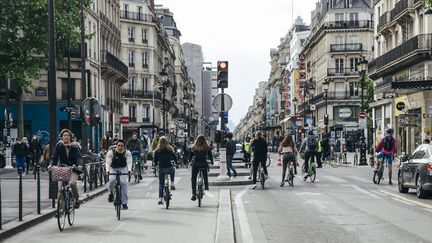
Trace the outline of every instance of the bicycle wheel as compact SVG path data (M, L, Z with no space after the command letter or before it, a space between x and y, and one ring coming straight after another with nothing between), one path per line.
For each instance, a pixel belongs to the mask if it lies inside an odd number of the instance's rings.
M260 182L263 190L264 188L265 190L265 174L262 170L260 177Z
M165 186L164 191L165 196L164 194L164 196L166 208L167 209L169 208L170 200L171 199L170 196L170 190L169 186Z
M271 163L271 159L270 156L267 156L266 163L266 167L269 167Z
M312 183L315 181L316 177L316 167L312 165L311 168L309 178Z
M202 185L198 185L198 196L197 194L198 200L198 206L201 207L201 203L203 196L203 187Z
M337 162L335 155L332 155L329 161L329 163L332 168L336 168L340 166L339 165Z
M343 163L346 164L347 164L347 153L344 153L343 156Z
M134 170L134 174L135 182L138 183L139 183L139 174L140 170L139 166L140 168L139 164L135 163Z
M293 184L294 174L293 168L294 167L290 166L288 178L288 181L289 185L293 187L295 185Z
M115 206L117 219L120 220L121 212L121 203L122 205L121 196L121 190L119 185L118 185L115 192L116 196L115 194Z
M57 217L58 227L60 231L63 231L65 225L66 215L66 205L63 194L61 192L57 200Z
M377 176L377 184L379 184L383 176L383 166L384 168L383 164L380 169L379 171L378 169Z
M74 222L75 214L75 199L72 194L73 193L69 192L69 205L68 218L68 222L70 226L72 226Z

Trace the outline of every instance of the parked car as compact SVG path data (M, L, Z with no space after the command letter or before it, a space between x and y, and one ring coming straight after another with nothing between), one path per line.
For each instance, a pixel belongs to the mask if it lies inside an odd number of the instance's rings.
M413 153L406 162L402 162L399 167L398 174L398 188L400 193L407 193L410 188L415 189L418 198L424 198L432 193L432 144L422 144L417 147Z
M243 162L244 155L243 157L242 145L239 143L237 143L236 146L236 151L233 157L233 160L242 160Z

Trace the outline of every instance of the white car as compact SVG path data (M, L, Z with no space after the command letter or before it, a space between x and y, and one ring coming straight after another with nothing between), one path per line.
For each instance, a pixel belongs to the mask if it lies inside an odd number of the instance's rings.
M236 151L233 157L233 160L240 160L244 161L243 160L244 155L243 157L242 145L239 143L237 143L236 146Z

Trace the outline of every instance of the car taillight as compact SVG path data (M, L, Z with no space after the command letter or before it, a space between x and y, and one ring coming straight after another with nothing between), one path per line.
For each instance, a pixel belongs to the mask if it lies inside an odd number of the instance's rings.
M430 171L432 171L432 163L428 163L430 164L427 164L426 169Z

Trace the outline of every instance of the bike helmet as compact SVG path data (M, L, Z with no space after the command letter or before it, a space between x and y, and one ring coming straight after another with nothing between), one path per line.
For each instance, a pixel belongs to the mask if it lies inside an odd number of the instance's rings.
M395 131L391 128L388 128L387 131L388 134L391 134Z

